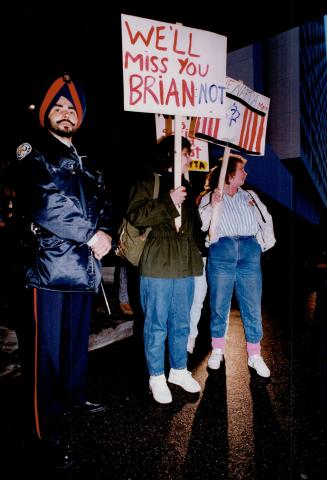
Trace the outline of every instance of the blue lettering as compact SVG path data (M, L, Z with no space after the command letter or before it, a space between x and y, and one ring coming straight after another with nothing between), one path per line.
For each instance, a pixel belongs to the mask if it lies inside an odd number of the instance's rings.
M221 86L214 84L208 86L208 84L204 83L203 82L200 86L198 100L198 104L209 103L220 103L222 106L224 99L224 92L226 87L225 86Z

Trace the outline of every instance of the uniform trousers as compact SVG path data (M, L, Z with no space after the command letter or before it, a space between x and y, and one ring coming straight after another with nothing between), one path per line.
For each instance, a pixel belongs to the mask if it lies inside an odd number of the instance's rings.
M80 404L85 400L89 331L93 292L63 292L29 288L28 293L28 300L31 313L29 320L19 328L18 333L19 346L21 353L22 371L27 394L27 401L28 407L32 412L31 418L32 426L38 439L51 440L59 434L60 428L60 423L64 413L71 405Z

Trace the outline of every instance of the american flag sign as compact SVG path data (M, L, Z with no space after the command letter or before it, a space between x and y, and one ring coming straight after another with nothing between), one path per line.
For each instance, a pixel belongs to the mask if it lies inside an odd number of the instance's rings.
M222 118L213 118L201 117L193 118L191 124L190 131L195 137L209 142L226 146L244 153L255 155L264 155L266 131L270 99L252 90L243 83L227 77L226 80L226 104L225 113Z

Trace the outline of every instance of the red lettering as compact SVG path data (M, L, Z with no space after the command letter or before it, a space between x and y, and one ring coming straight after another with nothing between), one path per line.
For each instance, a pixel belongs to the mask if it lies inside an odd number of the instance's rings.
M189 35L189 42L188 55L191 57L200 57L200 55L198 54L192 53L192 41L193 35L192 37L192 32L190 32Z
M160 104L163 105L164 103L164 87L162 79L160 79L159 82L159 88Z
M201 72L201 64L199 64L199 72L198 72L200 76L205 77L207 74L209 69L209 65L207 63L206 68L206 69L204 73Z
M165 102L166 106L170 101L170 97L174 97L175 99L176 106L180 106L178 91L175 80L173 79L172 78L171 82L166 98Z
M165 57L161 59L162 69L159 71L162 73L166 73L167 71L167 65L168 59L169 58Z
M143 81L141 76L134 74L136 75L131 75L129 79L129 84L130 96L129 101L130 105L134 105L139 102L142 96L142 94L139 90L139 89L142 85ZM134 80L138 81L137 85L134 82ZM136 98L134 98L134 93L136 94Z
M143 103L146 103L146 99L147 93L149 93L157 105L159 103L158 99L151 87L155 84L156 80L155 77L149 76L145 76L144 81L144 98Z
M194 147L195 151L195 156L198 157L200 156L201 148L198 146L196 146Z
M150 57L151 66L152 64L151 72L156 73L159 71L161 73L166 73L167 69L166 63L168 62L168 58L166 57L160 59L156 56L152 56L153 57Z
M129 103L131 106L142 102L143 104L150 103L153 101L158 105L168 105L172 103L177 107L183 106L184 107L188 104L195 106L195 86L193 81L188 82L182 78L181 83L177 85L175 78L171 80L168 91L161 76L157 77L150 75L143 76L136 74L132 74L129 79Z
M185 54L186 52L182 50L178 50L177 48L177 44L179 31L177 30L175 30L174 34L173 51L176 53L181 54Z
M129 68L131 62L138 65L139 70L142 72L143 70L148 71L155 73L159 72L162 73L167 73L167 67L168 57L159 58L158 56L144 56L143 54L139 54L134 57L130 52L126 52L124 59L124 68L127 69Z
M208 73L209 67L208 63L204 69L200 64L196 65L193 61L189 63L189 59L187 57L184 59L179 58L177 59L180 65L179 72L177 73L181 74L185 73L184 72L191 76L194 76L198 71L198 73L201 77L205 77ZM204 70L202 73L202 67Z
M159 31L162 30L163 30L167 27L163 26L158 26L160 27L156 27L156 41L155 45L158 50L166 51L167 49L167 47L160 46L159 44L160 40L162 40L166 38L166 36L164 35L159 35Z
M131 52L126 52L125 57L124 64L124 68L127 69L129 65L129 59L134 63L138 62L139 64L139 68L142 72L143 70L143 55L141 54L139 54L135 57L134 57L129 53Z
M191 76L194 76L196 73L196 67L194 63L192 62L188 64L186 68L187 73Z
M149 31L147 35L147 38L139 31L136 32L134 36L133 35L130 29L129 25L127 21L125 21L126 29L127 29L131 44L134 45L138 40L140 38L146 46L149 46L154 30L154 27L152 26Z
M180 64L180 68L179 72L180 74L183 73L184 70L188 62L188 58L184 59L185 60L177 58L179 59L177 59Z
M193 107L195 104L195 91L194 82L192 81L190 82L190 86L191 88L189 90L186 80L183 79L182 82L182 104L183 108L186 104L187 103L187 99Z
M158 72L158 66L157 62L158 58L157 56L150 56L152 57L147 56L147 70L148 72L150 68L149 63L150 61L151 63L151 72L156 73Z

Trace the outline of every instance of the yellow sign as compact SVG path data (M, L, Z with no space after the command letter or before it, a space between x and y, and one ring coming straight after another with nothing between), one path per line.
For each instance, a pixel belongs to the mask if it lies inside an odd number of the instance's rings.
M209 170L209 165L207 161L199 160L192 160L189 167L189 171L199 171L208 172Z

